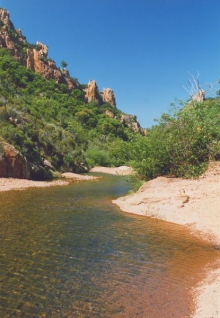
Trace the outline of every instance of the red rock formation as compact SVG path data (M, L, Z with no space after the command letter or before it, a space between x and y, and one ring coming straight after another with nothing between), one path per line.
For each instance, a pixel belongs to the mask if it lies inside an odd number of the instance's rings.
M101 98L100 93L98 89L98 87L95 80L92 80L91 82L90 80L87 86L84 90L85 92L85 97L88 103L92 102L93 101L99 103L97 104L101 104L102 99Z
M11 145L7 143L1 141L0 145L1 149L0 160L0 177L9 177L23 179L30 179L31 175L31 169L29 164L26 158L21 154Z
M100 105L104 103L108 103L114 107L116 107L115 97L114 94L113 90L112 90L109 88L105 89L105 87L102 92L100 92L97 85L95 80L91 80L93 81L89 81L86 88L84 89L85 93L85 97L88 103L89 102L93 101L96 102Z
M15 30L14 26L10 20L9 12L4 9L0 9L0 20L2 24L0 31L0 47L3 47L9 50L15 58L17 60L31 70L40 74L47 79L55 79L58 83L62 83L68 86L69 89L78 88L79 84L75 79L71 78L68 71L62 70L56 66L55 62L54 62L48 58L48 47L38 41L34 49L30 48L30 45L27 43L25 38L22 34L21 30ZM23 50L18 49L19 45L15 44L23 44ZM24 50L27 50L25 55ZM13 38L10 37L13 35Z
M27 57L26 64L27 68L31 69L31 70L40 74L45 78L48 79L55 79L57 83L62 83L68 86L68 87L71 91L74 87L75 88L79 87L79 84L71 78L69 73L68 71L59 69L56 65L54 61L48 59L48 47L45 45L39 42L37 42L37 48L32 50L31 49L27 49Z

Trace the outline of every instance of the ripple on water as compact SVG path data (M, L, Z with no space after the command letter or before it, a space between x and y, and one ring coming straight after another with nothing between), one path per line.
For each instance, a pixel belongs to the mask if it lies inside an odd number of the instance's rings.
M189 316L190 306L188 292L191 286L197 282L205 265L216 258L216 253L208 246L191 237L182 227L160 221L123 213L109 202L112 198L125 194L129 188L123 180L109 176L97 182L75 183L65 187L38 189L0 193L1 204L0 217L0 291L0 317L92 317L96 318L115 317L133 318L184 317Z

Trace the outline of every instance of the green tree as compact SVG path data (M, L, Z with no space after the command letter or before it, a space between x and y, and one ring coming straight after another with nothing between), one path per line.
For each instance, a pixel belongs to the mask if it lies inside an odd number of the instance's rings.
M68 65L66 61L62 60L61 63L62 70L63 68L64 70L67 66Z

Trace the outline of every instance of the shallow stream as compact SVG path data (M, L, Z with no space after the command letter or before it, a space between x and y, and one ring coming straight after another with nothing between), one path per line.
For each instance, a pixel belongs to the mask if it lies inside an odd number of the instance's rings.
M19 317L26 318L43 317L104 318L113 317L134 318L189 317L190 311L189 290L199 280L205 266L216 258L216 252L209 246L194 238L180 226L147 218L124 213L111 203L111 200L128 193L129 187L125 181L117 177L105 175L97 181L76 182L67 186L0 192L0 317Z

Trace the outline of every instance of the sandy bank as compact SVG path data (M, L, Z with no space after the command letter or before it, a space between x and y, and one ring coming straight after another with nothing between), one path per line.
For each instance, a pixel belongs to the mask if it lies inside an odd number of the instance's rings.
M5 191L23 189L33 187L47 187L64 185L68 185L69 183L70 182L59 180L49 182L41 181L35 181L23 179L5 178L0 178L0 191Z
M125 166L115 167L117 168L111 167L103 167L99 166L101 167L95 167L90 170L90 172L98 172L110 174L117 175L130 175L134 173L133 169L131 167Z
M92 180L97 179L97 177L82 175L69 172L66 172L61 175L63 179L69 179L67 180L57 180L48 182L44 181L35 181L24 179L4 178L0 178L0 192L3 191L15 190L28 188L33 187L44 187L59 186L68 185L71 179L72 180L81 181Z
M195 234L201 232L202 237L207 240L211 241L215 244L220 244L220 164L213 164L212 165L205 174L198 179L194 180L173 178L159 177L146 183L139 189L137 193L126 196L113 201L113 203L117 204L123 211L136 214L148 216L183 225L187 225Z
M143 215L164 220L186 226L195 234L217 246L220 246L220 163L212 163L206 173L197 180L187 180L183 179L159 177L151 181L147 182L141 187L137 193L123 197L113 201L113 203L119 206L122 211ZM200 318L215 318L220 317L220 261L211 273L208 273L206 278L196 290L197 297L195 301L197 309L193 317Z

